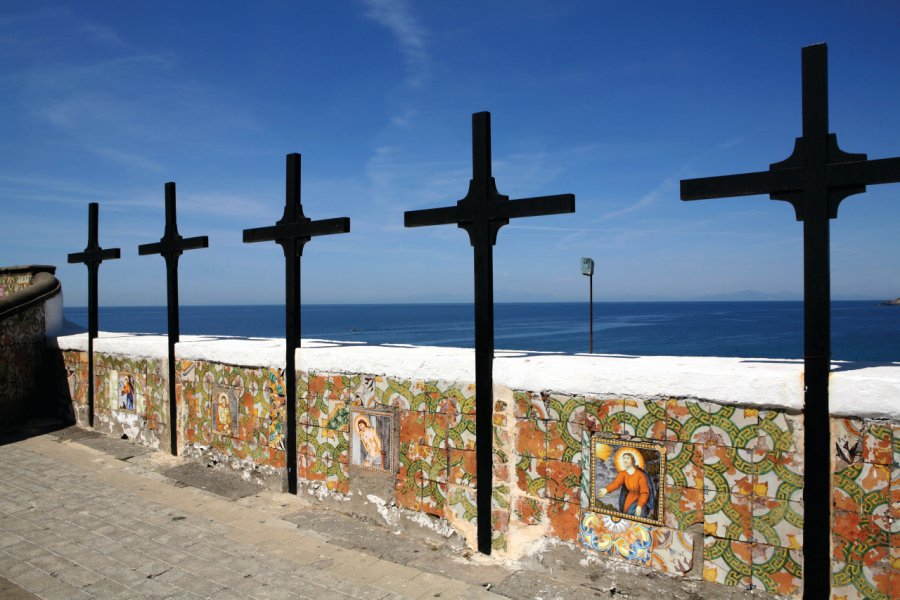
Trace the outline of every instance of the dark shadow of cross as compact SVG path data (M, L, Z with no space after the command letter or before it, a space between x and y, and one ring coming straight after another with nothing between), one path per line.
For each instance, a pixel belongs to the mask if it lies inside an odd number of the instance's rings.
M493 284L492 249L496 242L499 229L509 223L510 218L570 213L575 211L575 197L569 194L512 200L498 192L491 170L490 112L482 112L473 114L472 121L473 174L467 195L454 206L405 212L405 227L415 227L455 223L467 231L474 250L476 387L476 452L478 485L476 491L478 544L480 553L490 554L492 542L491 511L492 477L492 424L493 402L492 364L494 349Z
M681 199L688 200L766 194L772 199L791 202L798 220L804 222L804 361L805 395L804 430L805 460L803 569L805 573L814 574L804 578L804 598L823 598L829 595L831 564L830 528L823 525L831 522L831 491L830 457L833 452L830 437L828 383L831 356L830 339L830 266L829 219L836 218L840 202L848 196L865 192L867 185L900 182L900 158L868 160L865 154L848 154L839 149L835 134L828 132L827 45L819 44L802 48L802 73L803 135L796 139L792 155L788 159L771 165L768 171L681 181Z
M87 393L88 411L88 419L90 426L94 427L94 378L93 341L98 335L98 271L102 260L120 259L120 248L104 249L99 246L98 239L98 218L99 206L97 202L89 203L89 220L88 243L83 252L68 254L68 264L84 263L88 270L88 387Z
M288 489L291 494L297 494L297 474L296 383L295 351L300 345L300 261L305 244L316 236L350 232L350 219L346 217L314 221L304 216L301 201L301 155L296 153L287 155L285 208L281 219L273 226L243 230L243 243L273 241L282 246L285 258L286 322L286 348L285 393L287 428L287 437L286 441Z
M172 455L177 455L177 400L175 380L175 344L180 340L178 288L178 262L183 251L208 247L208 236L184 238L178 233L176 210L176 184L168 181L165 185L165 223L164 234L158 243L143 244L138 247L139 255L161 254L165 259L167 272L168 353L169 393L169 422L170 450Z

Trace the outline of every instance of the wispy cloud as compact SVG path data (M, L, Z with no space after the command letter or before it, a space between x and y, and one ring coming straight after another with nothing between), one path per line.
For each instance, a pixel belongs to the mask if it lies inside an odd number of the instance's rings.
M412 13L407 0L366 0L367 11L366 16L388 29L399 44L406 60L408 70L407 83L413 87L420 87L429 76L431 60L426 47L426 29L416 18Z
M623 208L601 215L598 220L603 220L615 218L652 206L662 199L676 197L681 174L677 174L667 178L664 180L652 190L633 203Z

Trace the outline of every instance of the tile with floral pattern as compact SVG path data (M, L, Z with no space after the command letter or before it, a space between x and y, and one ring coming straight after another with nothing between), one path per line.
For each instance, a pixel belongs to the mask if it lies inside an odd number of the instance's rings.
M836 468L841 468L841 463L850 464L862 461L862 440L864 432L864 424L862 420L850 418L832 418L831 423L831 437L835 452L835 460L840 462L836 464Z
M666 442L666 484L689 488L702 489L704 485L703 476L703 447L694 444L679 442Z
M752 495L756 481L756 467L753 462L751 452L747 450L721 446L702 446L703 463L704 489L722 492L729 492L741 495Z
M802 550L803 536L803 505L799 502L755 496L752 500L754 537L756 542L798 550Z
M545 460L537 462L538 473L546 479L546 497L557 500L561 500L572 503L579 503L579 491L582 474L582 469L578 464L565 461Z
M708 410L708 424L701 427L695 441L701 444L727 446L746 449L755 444L759 434L759 410L751 407L738 407L730 405L721 405L714 403L705 403Z
M447 452L448 459L447 464L448 469L447 482L453 485L476 487L477 483L477 463L475 450L465 450L449 449Z
M682 531L695 524L703 522L704 512L704 491L700 489L671 486L666 487L664 521L666 527L676 530Z
M513 496L512 505L512 510L513 520L519 524L528 526L541 524L545 520L548 505L548 501L526 496Z
M477 508L476 489L466 486L447 485L447 499L445 505L445 517L452 521L453 519L463 522L474 524L477 520Z
M703 522L704 534L731 540L747 542L753 542L753 513L752 500L750 496L712 490L704 490L704 511Z
M710 536L705 538L703 557L704 555L703 576L704 580L739 588L749 589L752 584L753 544L745 542L735 541Z
M790 596L802 590L802 551L800 550L762 544L754 544L752 551L752 581L754 589L759 589L782 596Z
M892 425L890 421L878 420L873 420L866 423L865 431L862 438L862 460L867 463L886 465L891 465L893 461L893 456L892 445L893 441L892 430Z
M781 410L761 410L759 414L759 435L756 445L756 449L767 451L798 452L802 454L804 433L803 424L803 415L787 413Z
M709 444L709 440L701 439L701 435L709 431L709 403L675 399L671 399L666 402L667 422L667 440L676 441Z
M836 509L857 512L864 515L872 515L880 505L886 505L890 503L890 487L891 471L889 467L881 464L861 463L856 463L846 466L834 473L833 479L834 483L833 502Z
M549 534L563 541L572 542L576 541L578 536L581 511L579 504L553 500L548 501L547 517L549 524Z
M767 452L755 451L752 456L756 472L756 481L754 487L754 495L796 501L803 501L803 457L797 453L783 452Z

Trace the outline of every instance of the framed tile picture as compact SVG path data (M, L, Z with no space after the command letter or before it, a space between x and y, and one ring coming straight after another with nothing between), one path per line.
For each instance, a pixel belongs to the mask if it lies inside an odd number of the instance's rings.
M591 439L591 487L590 510L617 517L652 525L663 525L664 515L663 509L665 484L666 450L662 444L605 437L597 433Z
M389 410L370 409L358 407L350 407L350 466L372 470L393 473L395 464L394 429L394 412Z

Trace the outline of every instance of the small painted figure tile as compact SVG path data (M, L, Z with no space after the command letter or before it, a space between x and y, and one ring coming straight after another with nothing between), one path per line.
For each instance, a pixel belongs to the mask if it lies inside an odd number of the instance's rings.
M393 420L393 412L389 411L368 409L353 407L350 411L350 441L351 453L350 462L351 466L392 473L394 469Z
M622 440L594 435L591 444L591 462L592 484L591 510L610 515L653 525L663 525L664 513L662 496L664 492L666 457L664 445L632 440Z
M121 410L135 411L135 396L136 394L134 378L131 374L124 374L119 376L118 381L118 394L119 398L118 407Z
M214 424L216 431L229 435L236 435L238 423L238 402L235 393L232 389L223 387L216 385L213 394Z

